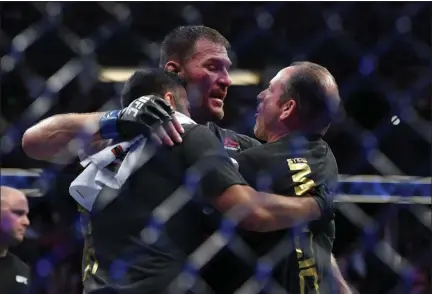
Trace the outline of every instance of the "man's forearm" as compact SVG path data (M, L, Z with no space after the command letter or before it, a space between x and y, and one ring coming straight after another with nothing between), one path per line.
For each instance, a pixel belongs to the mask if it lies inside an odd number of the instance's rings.
M306 223L317 219L321 216L321 212L317 203L313 197L288 197L271 194L260 193L262 198L259 202L260 209L262 209L262 214L265 221L260 224L260 231L273 231L288 228L302 223Z
M233 218L238 222L240 227L251 231L266 232L279 230L295 226L302 223L306 223L321 218L321 210L316 200L312 196L296 197L289 197L278 195L258 192L248 186L234 185L229 188L220 196L215 201L216 208L222 212L227 212L229 218Z
M39 160L54 161L60 163L65 163L70 162L72 156L76 156L78 151L83 148L90 149L99 147L103 142L98 132L99 128L99 121L103 113L89 113L87 114L61 114L50 117L29 128L24 134L22 141L22 145L23 149L28 156ZM85 138L86 142L78 141Z

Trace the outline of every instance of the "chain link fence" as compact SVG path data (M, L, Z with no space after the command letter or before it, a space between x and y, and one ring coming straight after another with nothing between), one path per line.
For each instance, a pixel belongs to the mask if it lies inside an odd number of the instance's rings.
M61 166L38 162L26 157L21 148L22 133L29 127L42 119L57 113L101 111L118 108L122 82L135 68L157 66L160 43L164 35L178 25L203 24L217 29L228 38L232 45L230 56L233 62L232 76L234 81L227 98L226 117L221 125L252 136L257 93L277 71L294 61L309 60L326 66L338 81L345 111L329 131L327 139L338 161L340 173L337 198L338 203L336 216L337 236L334 252L349 283L360 293L431 293L431 250L431 149L432 6L427 2L327 3L239 2L235 3L117 2L34 2L34 3L2 3L1 60L2 111L1 117L2 184L22 189L30 198L32 224L28 232L27 240L18 250L33 266L36 275L35 292L40 293L77 293L81 292L80 261L82 240L73 201L68 194L68 186L77 173L73 165ZM234 242L237 254L247 250L242 239L234 235L230 239L219 230L189 257L196 270L200 269L222 248L230 241ZM165 203L173 214L188 200L188 196L175 194ZM194 280L205 283L199 276L184 273L178 277L176 287L187 286ZM256 277L250 277L237 293L258 293ZM283 289L276 286L276 293L285 293ZM272 253L277 254L282 249L276 246ZM143 240L153 234L143 234Z

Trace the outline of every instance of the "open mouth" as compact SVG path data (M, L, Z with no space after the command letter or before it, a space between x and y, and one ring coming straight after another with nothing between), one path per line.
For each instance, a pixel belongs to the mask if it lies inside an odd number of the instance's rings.
M218 99L223 101L224 100L226 96L226 92L222 90L214 90L216 91L212 91L209 93L210 98L214 99Z
M210 97L210 100L213 105L221 107L219 106L223 106L223 99L215 97Z
M210 92L209 94L209 98L213 100L220 100L222 102L224 101L226 94L225 92L219 91L213 91L215 92Z

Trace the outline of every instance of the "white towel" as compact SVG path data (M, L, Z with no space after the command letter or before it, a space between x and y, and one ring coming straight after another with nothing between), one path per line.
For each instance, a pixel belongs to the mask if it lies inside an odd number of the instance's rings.
M71 183L69 190L70 195L85 209L91 212L96 201L102 189L106 186L118 191L132 173L150 159L153 155L153 150L144 151L146 140L143 136L138 136L131 140L109 146L97 153L82 160L80 164L86 169ZM193 120L183 114L176 112L175 116L181 124L196 124ZM105 202L110 202L116 198L117 194L108 196L111 199L106 199Z

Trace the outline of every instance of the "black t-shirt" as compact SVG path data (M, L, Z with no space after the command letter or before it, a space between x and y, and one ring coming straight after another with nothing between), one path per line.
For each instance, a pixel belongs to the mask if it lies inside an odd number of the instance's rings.
M91 230L90 231L92 240L87 240L87 254L84 259L84 286L86 292L99 293L105 289L113 290L101 293L144 293L148 294L181 293L179 289L180 285L175 284L177 276L185 269L185 259L204 241L200 222L202 205L220 194L231 185L246 184L232 163L228 155L219 142L206 126L196 125L186 125L182 143L172 148L163 148L153 156L151 160L131 175L121 189L118 197L100 212L90 215ZM173 282L175 288L166 289ZM205 293L206 289L199 289L198 293ZM105 190L101 193L109 193L111 190Z
M219 140L231 158L235 158L236 155L241 152L251 148L263 145L257 140L252 138L245 135L239 134L231 130L222 128L212 122L208 122L206 125L210 130ZM202 222L204 227L204 231L208 233L211 232L206 227L210 226L210 227L214 226L210 223L219 222L219 217L214 208L208 204L203 207L203 217Z
M22 261L16 256L9 251L5 257L0 257L0 293L11 294L20 294L29 293L30 272L30 268Z
M202 271L203 276L216 293L232 293L237 289L254 285L249 279L256 280L261 275L261 281L267 281L263 277L266 267L270 267L274 271L270 275L269 283L260 285L264 287L284 288L288 293L318 293L315 289L316 284L318 288L323 280L327 280L331 252L335 235L335 230L333 218L333 197L338 173L336 161L328 145L318 136L301 136L294 135L285 137L277 141L247 150L234 156L239 164L239 170L245 179L251 186L260 191L265 191L283 195L300 197L307 192L317 191L314 196L322 210L323 216L320 220L312 222L307 226L267 233L248 232L238 228L236 237L231 240L230 244L212 259ZM224 274L229 267L231 274ZM304 287L304 292L300 291L300 287ZM321 291L326 286L322 284Z

